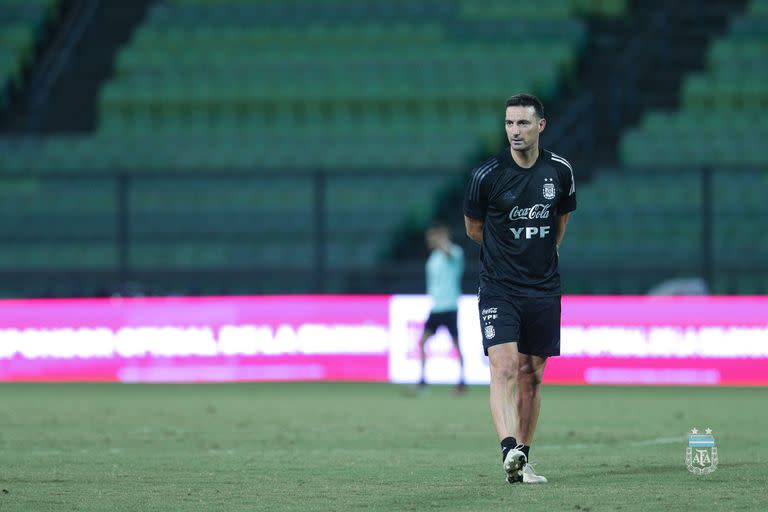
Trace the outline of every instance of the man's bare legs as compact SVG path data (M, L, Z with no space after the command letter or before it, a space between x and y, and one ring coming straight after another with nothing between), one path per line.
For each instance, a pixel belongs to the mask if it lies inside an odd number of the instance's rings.
M515 397L515 389L517 381L519 355L516 342L493 345L488 350L490 369L490 405L493 422L500 441L510 437L516 437L516 431L518 423L517 414L517 407Z
M540 391L543 374L547 358L518 353L516 341L492 346L488 350L491 377L490 388L490 403L493 422L500 441L508 437L515 437L520 444L530 445L538 419L541 401Z
M491 377L490 388L490 403L493 422L501 443L502 455L508 482L512 483L523 481L529 483L547 482L545 478L535 475L530 467L525 466L538 419L541 401L540 390L546 358L518 353L516 342L491 346L488 350Z
M533 438L539 415L541 403L541 383L546 362L546 358L519 353L518 362L516 404L518 418L516 430L517 434L516 438L519 444L530 446Z

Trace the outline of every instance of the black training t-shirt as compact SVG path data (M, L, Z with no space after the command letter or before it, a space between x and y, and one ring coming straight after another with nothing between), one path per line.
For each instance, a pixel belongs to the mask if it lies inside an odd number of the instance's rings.
M556 237L559 216L576 209L575 184L571 165L564 158L541 148L537 162L530 169L520 168L512 158L509 147L473 170L466 189L464 203L464 214L468 217L484 221L481 255L480 288L517 296L555 296L561 294Z

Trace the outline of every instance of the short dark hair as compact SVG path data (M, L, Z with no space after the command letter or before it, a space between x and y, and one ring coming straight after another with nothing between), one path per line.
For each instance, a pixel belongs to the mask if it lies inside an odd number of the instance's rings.
M544 118L544 107L541 101L535 96L530 94L523 93L510 96L506 102L506 107L515 106L533 106L538 117L540 118Z

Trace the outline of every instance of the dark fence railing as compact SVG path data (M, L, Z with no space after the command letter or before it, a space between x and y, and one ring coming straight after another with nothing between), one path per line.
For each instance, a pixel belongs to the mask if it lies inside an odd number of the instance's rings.
M0 177L0 209L0 293L4 296L79 296L121 294L336 293L413 293L423 291L423 259L427 253L419 232L430 219L438 191L462 184L461 173L368 171L262 172L219 172L191 174L157 173L6 175ZM763 169L688 168L682 169L624 169L599 173L593 184L577 183L579 207L570 224L560 259L567 293L641 293L665 278L695 276L707 282L715 293L768 293L768 203L764 199L768 181ZM471 293L477 280L478 249L462 235L460 202L455 205L456 236L468 250L464 289ZM411 250L404 256L393 248L405 238Z

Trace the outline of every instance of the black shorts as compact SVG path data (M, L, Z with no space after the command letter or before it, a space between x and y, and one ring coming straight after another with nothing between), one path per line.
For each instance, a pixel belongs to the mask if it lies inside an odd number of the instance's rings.
M537 297L530 297L486 295L481 291L479 295L479 310L484 352L487 357L489 346L517 341L519 353L543 357L560 356L561 296Z
M453 338L458 340L457 311L453 311L437 312L431 312L424 326L424 330L433 333L435 333L440 326L446 327Z

